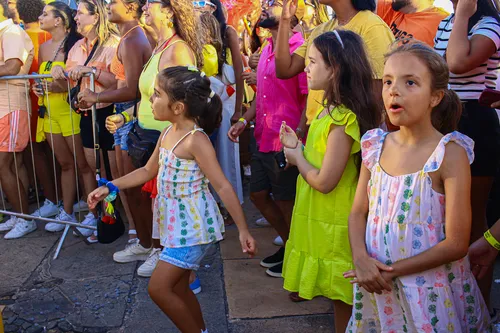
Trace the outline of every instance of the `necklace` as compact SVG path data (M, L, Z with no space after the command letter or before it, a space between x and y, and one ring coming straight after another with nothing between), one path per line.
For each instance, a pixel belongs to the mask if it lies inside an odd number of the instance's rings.
M350 16L346 19L340 20L336 15L335 18L337 19L339 27L340 26L344 26L350 22L354 16L356 16L358 12L356 12Z
M157 43L157 45L153 53L156 54L158 53L160 49L163 50L167 47L170 42L177 34L175 32L172 36L164 40L160 43Z
M64 39L61 42L58 47L54 52L52 60L47 62L45 67L45 71L49 71L51 69L53 62L55 62L56 59L58 55L62 49L68 37L68 35L66 35Z

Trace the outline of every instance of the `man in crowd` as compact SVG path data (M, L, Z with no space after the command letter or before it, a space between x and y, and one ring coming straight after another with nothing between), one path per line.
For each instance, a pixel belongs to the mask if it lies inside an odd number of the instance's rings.
M21 80L11 80L8 85L2 81L0 85L0 183L14 212L28 214L28 200L27 193L19 177L21 170L16 170L15 161L21 158L20 154L28 144L29 136L29 109L25 82ZM7 0L0 0L0 76L6 76L28 74L33 58L33 44L26 32L12 21L13 14L9 9ZM0 231L10 231L5 235L6 239L18 238L36 230L36 223L31 220L27 221L21 218L11 217L7 222L0 224Z
M408 39L413 38L423 42L432 47L434 46L434 40L440 22L449 15L444 9L433 6L433 0L378 0L377 7L377 14L388 24L396 39Z
M253 203L279 234L285 244L288 238L295 196L298 171L297 167L283 168L279 169L276 156L284 158L279 137L279 133L282 121L293 128L298 128L305 105L307 93L307 79L304 72L288 80L281 80L276 77L275 62L275 46L282 9L281 1L274 1L270 6L264 5L260 21L260 27L269 29L272 37L262 51L257 68L257 96L251 107L237 123L233 125L228 134L231 140L236 141L238 136L242 133L247 123L255 118L255 137L257 150L252 157L251 167L250 196ZM274 277L281 277L285 248L281 247L276 253L262 260L261 265L267 268L267 274ZM288 25L289 46L292 51L299 47L304 41L301 34L293 32ZM250 76L251 72L244 75Z

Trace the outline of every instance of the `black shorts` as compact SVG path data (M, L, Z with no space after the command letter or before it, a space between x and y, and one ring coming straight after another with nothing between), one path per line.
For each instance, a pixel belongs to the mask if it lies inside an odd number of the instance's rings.
M99 129L99 136L98 136L100 148L107 151L113 150L114 140L113 134L108 131L105 126L105 122L107 117L114 114L114 106L110 104L110 106L96 110L96 121L98 125ZM94 141L92 121L92 117L91 112L87 112L87 116L83 112L80 121L81 136L84 148L94 148Z
M464 101L462 116L459 123L459 131L474 140L474 150L475 158L471 168L471 172L472 176L483 176L494 177L497 175L500 153L500 122L496 110L488 107L482 106L476 101Z
M267 190L271 191L275 200L280 201L290 201L295 200L296 190L296 183L299 172L297 167L292 167L286 170L281 170L278 166L274 156L275 156L276 152L263 153L257 151L252 154L251 167L250 192L259 192Z

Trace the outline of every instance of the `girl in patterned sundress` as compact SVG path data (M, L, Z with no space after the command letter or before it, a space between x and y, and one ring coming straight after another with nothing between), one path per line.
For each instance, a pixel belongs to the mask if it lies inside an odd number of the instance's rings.
M222 103L220 99L210 88L210 81L204 74L193 67L172 67L164 70L158 74L155 84L154 94L151 98L153 114L156 120L172 122L171 126L164 130L158 142L156 149L146 166L99 188L89 195L89 206L93 207L113 190L129 188L143 184L157 176L158 195L155 200L153 237L158 238L164 248L149 283L148 290L152 299L182 332L207 332L197 298L189 288L189 278L191 270L197 270L202 260L215 244L223 238L224 223L208 185L210 181L233 217L240 233L239 238L243 252L253 255L256 250L255 242L248 230L244 215L238 199L231 185L224 175L217 161L215 152L208 136L219 124L221 119Z
M353 313L346 332L436 332L479 333L492 331L488 310L472 273L467 255L471 223L470 183L471 179L469 164L474 160L473 140L455 130L462 110L458 96L448 88L449 71L444 60L425 44L411 43L399 47L388 54L383 77L383 100L391 123L401 128L391 134L378 129L367 132L361 140L363 164L356 194L349 220L349 235L355 268L343 275L355 284Z

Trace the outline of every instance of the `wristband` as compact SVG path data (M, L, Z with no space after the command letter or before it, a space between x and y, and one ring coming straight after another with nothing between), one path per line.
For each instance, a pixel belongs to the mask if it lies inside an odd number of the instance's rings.
M484 233L484 237L489 244L494 248L499 251L500 251L500 242L491 234L490 230L488 230Z
M246 119L242 117L237 121L242 122L246 127L248 123Z
M99 102L99 98L101 93L98 93L96 99L96 104L100 103Z
M125 111L120 114L123 116L125 123L126 123L130 122L131 118L130 120L130 114L129 116L128 112Z

